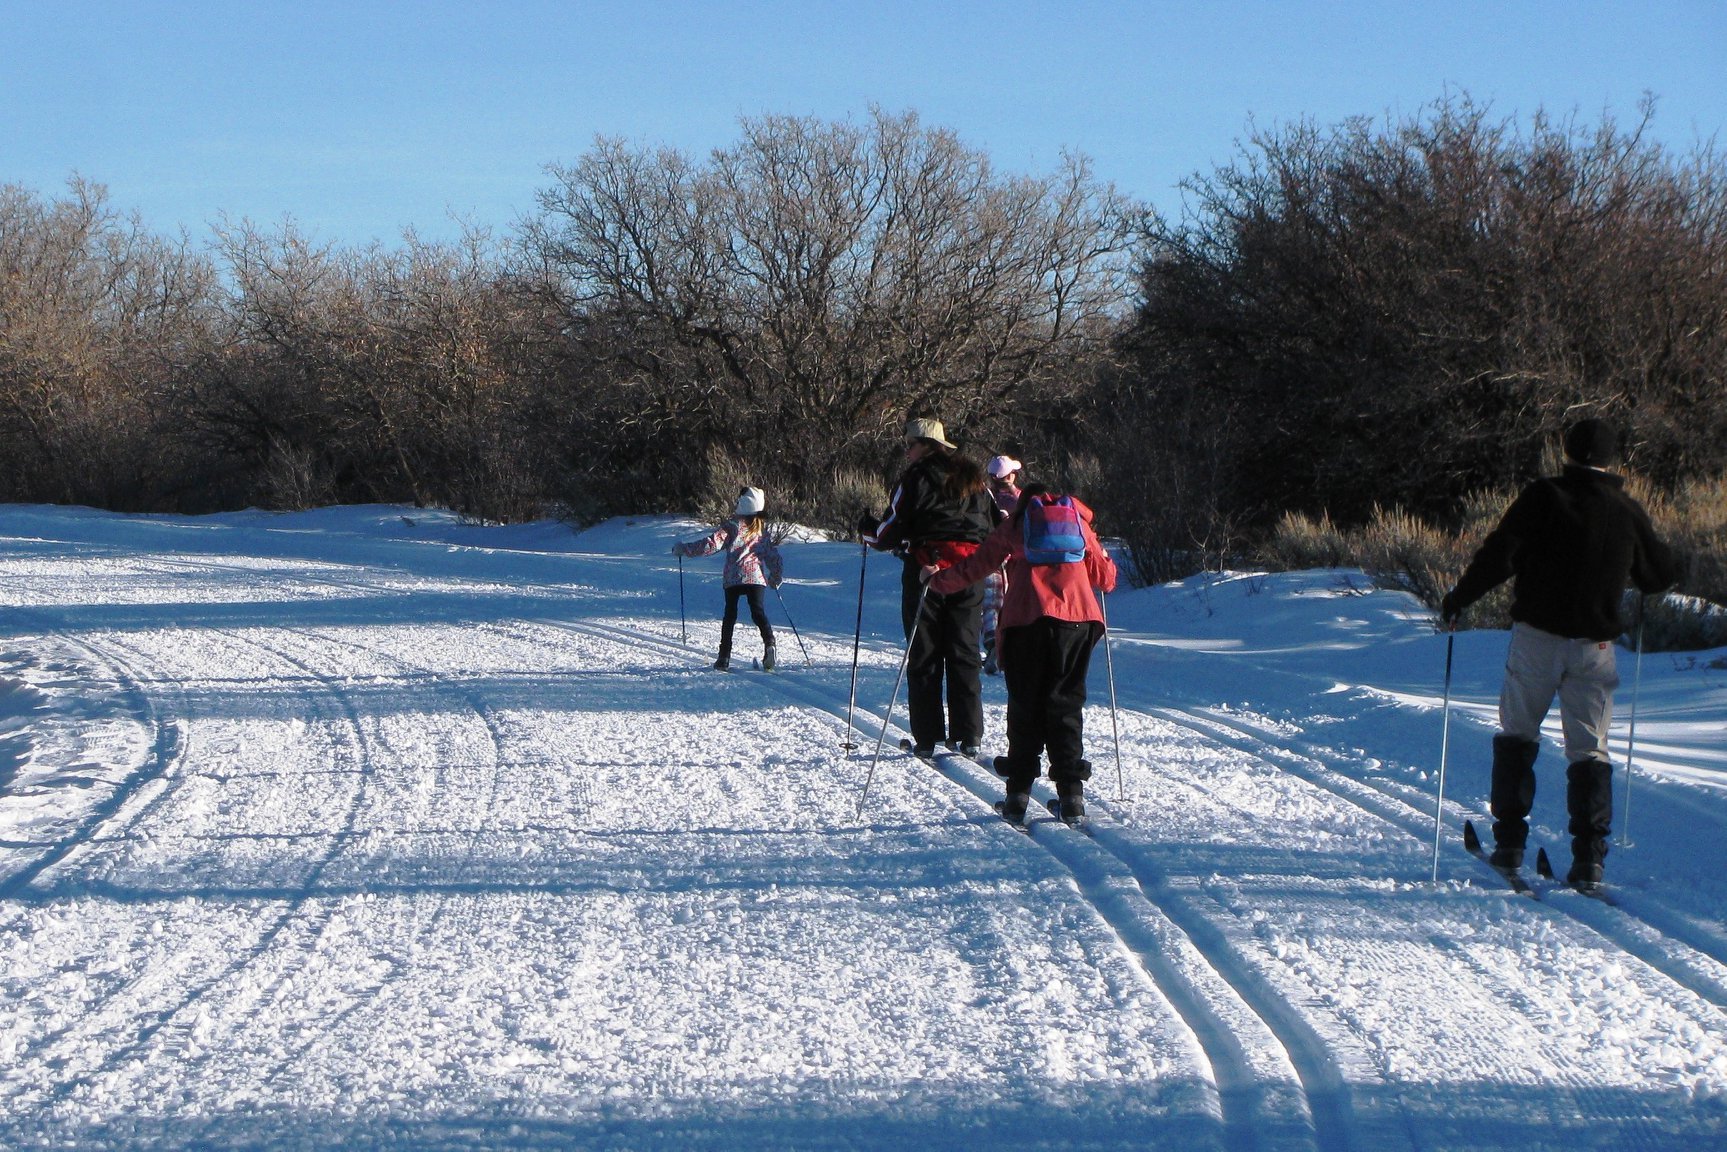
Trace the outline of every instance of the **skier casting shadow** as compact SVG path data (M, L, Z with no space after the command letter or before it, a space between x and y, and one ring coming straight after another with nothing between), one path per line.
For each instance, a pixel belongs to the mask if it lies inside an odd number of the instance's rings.
M886 514L879 519L866 513L857 524L864 544L881 551L894 551L902 557L902 622L909 641L906 662L909 721L915 753L927 757L944 741L968 755L976 756L983 731L979 640L983 589L971 586L949 594L925 593L919 573L926 564L949 565L973 552L989 534L997 518L981 467L948 441L939 420L911 419L905 429L907 467L894 488Z
M1611 762L1607 750L1613 691L1618 685L1614 641L1623 631L1619 608L1628 581L1646 594L1669 588L1678 574L1674 555L1656 536L1646 511L1624 491L1622 479L1606 470L1619 458L1619 432L1604 420L1586 419L1570 427L1563 440L1567 460L1562 475L1538 480L1523 489L1441 604L1441 616L1452 628L1464 610L1506 579L1513 579L1512 630L1499 708L1499 732L1493 739L1490 799L1495 845L1489 862L1508 874L1522 866L1536 784L1534 769L1541 724L1558 693L1567 767L1567 804L1573 859L1567 883L1589 890L1601 885L1612 816Z

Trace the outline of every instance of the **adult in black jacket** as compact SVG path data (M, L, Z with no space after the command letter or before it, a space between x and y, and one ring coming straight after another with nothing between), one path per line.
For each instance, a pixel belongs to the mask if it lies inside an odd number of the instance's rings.
M913 419L905 427L907 466L895 488L884 517L863 516L858 526L864 543L879 550L897 552L902 558L902 620L908 639L906 663L909 721L916 752L927 756L943 741L971 755L976 753L983 735L979 640L983 591L977 584L950 594L925 593L920 574L925 564L947 566L973 552L995 526L994 507L982 468L950 443L939 420ZM946 712L942 709L945 680Z
M1495 820L1492 864L1508 872L1521 866L1535 790L1534 770L1541 723L1558 693L1568 765L1567 803L1574 858L1567 881L1585 887L1600 884L1612 814L1611 768L1607 740L1617 676L1614 641L1623 631L1619 607L1628 581L1645 594L1669 588L1678 574L1674 555L1656 536L1645 510L1624 491L1622 479L1605 470L1618 459L1618 431L1604 421L1588 418L1568 429L1564 441L1567 460L1562 475L1535 481L1521 492L1441 605L1442 617L1452 626L1464 609L1508 578L1514 578L1512 616L1514 622L1500 704L1500 732L1494 737L1490 807Z

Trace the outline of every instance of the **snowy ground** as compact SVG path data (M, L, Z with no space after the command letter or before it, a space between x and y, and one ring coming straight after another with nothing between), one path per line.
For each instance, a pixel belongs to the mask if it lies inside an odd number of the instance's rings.
M844 749L861 554L854 544L790 543L784 595L809 656L781 622L781 672L713 673L719 562L686 562L687 645L669 543L699 526L663 520L499 529L391 507L184 519L0 507L0 1148L635 1148L1704 1149L1727 1143L1727 660L1722 652L1642 660L1630 836L1607 862L1616 908L1561 889L1519 898L1460 847L1461 820L1485 822L1486 762L1505 634L1457 636L1443 841L1431 882L1445 641L1413 602L1348 572L1218 577L1111 596L1119 778L1104 659L1092 679L1093 836L1044 820L1023 835L993 817L994 776L951 755L931 768L897 753L899 709L861 815L858 804L898 660L896 565L869 558L854 753ZM1551 743L1540 761L1535 837L1566 867L1562 757ZM988 726L999 737L1003 689L987 681ZM1622 652L1622 719L1637 669Z

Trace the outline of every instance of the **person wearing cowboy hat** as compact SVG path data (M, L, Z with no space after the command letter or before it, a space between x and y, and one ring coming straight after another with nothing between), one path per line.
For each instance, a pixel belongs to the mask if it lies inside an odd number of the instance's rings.
M894 552L902 557L902 621L908 640L906 663L909 720L915 753L927 757L942 743L975 757L983 735L980 640L982 587L971 586L950 594L926 593L920 574L925 564L946 567L974 551L992 530L997 517L982 468L947 439L940 420L913 417L904 428L906 467L894 488L886 514L879 518L865 513L858 525L863 543L878 550Z

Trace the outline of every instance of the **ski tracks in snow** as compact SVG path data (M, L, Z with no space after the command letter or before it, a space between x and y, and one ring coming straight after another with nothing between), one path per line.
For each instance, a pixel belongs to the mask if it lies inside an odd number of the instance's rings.
M110 919L114 938L62 963L60 978L21 983L34 999L11 1008L25 1042L0 1078L0 1101L12 1115L98 1115L118 1102L174 1093L208 1111L296 1097L295 1077L353 1060L352 1035L388 1033L410 989L404 939L484 937L503 928L474 917L472 897L510 890L495 833L525 854L554 852L574 834L626 847L644 832L583 832L508 810L523 794L508 775L553 770L572 753L515 716L610 660L678 660L694 672L707 656L634 622L561 621L552 612L461 623L409 618L381 630L310 619L287 626L94 630L73 641L151 734L148 754L78 828L0 881L0 894L51 933L55 916ZM1630 1149L1687 1147L1684 1085L1721 1051L1727 980L1722 941L1651 898L1612 908L1562 892L1535 904L1488 885L1425 883L1432 807L1407 783L1358 771L1347 755L1233 715L1135 704L1130 690L1120 717L1131 787L1117 802L1110 757L1097 754L1088 834L1040 819L1026 838L988 812L1000 780L966 758L941 754L929 779L948 782L946 804L999 840L1002 852L1040 851L1190 1035L1209 1072L1223 1148L1329 1152L1455 1144L1522 1148L1545 1123L1562 1142L1586 1130ZM848 644L806 633L818 670L793 665L756 681L845 736ZM539 1063L586 1068L545 1009L454 1005L510 1017L493 1063L515 1076ZM582 922L529 907L562 884L558 866L538 862L516 913L543 933ZM588 773L547 773L560 792L547 811L598 805ZM330 564L293 577L357 599L379 587ZM1605 984L1636 989L1635 1015L1590 991ZM384 900L395 929L357 927ZM364 1070L335 1069L327 1080L370 1085ZM929 772L889 751L886 771ZM208 569L258 575L258 567L210 562ZM1093 709L1092 749L1106 742ZM212 1087L187 1081L187 1059ZM860 703L874 733L882 714Z
M1345 770L1346 757L1287 734L1277 743L1241 721L1164 707L1122 711L1138 797L1125 809L1116 806L1107 756L1097 755L1090 804L1105 814L1084 836L1051 821L1034 822L1031 839L1068 867L1077 886L1191 1028L1212 1064L1231 1142L1240 1147L1394 1148L1422 1146L1420 1133L1453 1128L1458 1141L1521 1147L1540 1118L1483 1131L1464 1110L1451 1116L1450 1086L1483 1080L1510 1098L1502 1106L1561 1112L1563 1127L1611 1133L1617 1147L1684 1147L1689 1082L1722 1057L1723 971L1707 930L1662 933L1660 907L1644 903L1640 917L1561 890L1541 905L1508 896L1495 876L1485 887L1426 884L1433 815L1418 791L1388 778L1366 782ZM1637 987L1643 995L1641 1028L1628 1028L1608 1008L1597 1022L1602 1044L1577 1045L1569 1009L1602 980ZM963 757L939 754L938 771L986 805L1000 795L1000 780ZM1359 859L1358 851L1326 853L1325 839L1382 840L1383 873L1369 875L1326 862ZM796 674L772 678L777 691L843 717L831 690L796 682ZM687 657L684 647L642 630L602 628ZM1652 1093L1622 1083L1626 1065L1648 1069L1662 1089ZM1162 818L1180 812L1201 814L1167 836L1157 834ZM1279 839L1305 823L1317 827L1311 842L1292 846ZM1453 1024L1460 1004L1482 1024L1461 1036ZM1224 858L1257 852L1264 857L1262 875ZM1279 924L1266 908L1296 909L1296 924ZM1449 838L1447 860L1473 865ZM1102 748L1094 710L1092 748ZM1446 824L1462 822L1454 801Z
M1322 1152L1407 1147L1407 1134L1357 1122L1334 1053L1277 995L1232 955L1221 937L1164 887L1135 869L1107 832L1090 837L1052 820L1036 820L1030 827L1033 841L1071 873L1075 887L1193 1034L1209 1064L1219 1102L1226 1146L1233 1149L1318 1149ZM935 760L938 771L987 806L1000 795L1000 779L964 757L942 751ZM639 629L582 623L564 627L650 646L682 660L701 660L680 644ZM768 682L776 692L842 719L846 713L826 690L799 681L795 675L777 675ZM985 821L1017 839L992 813ZM861 714L881 725L881 714L865 709Z

